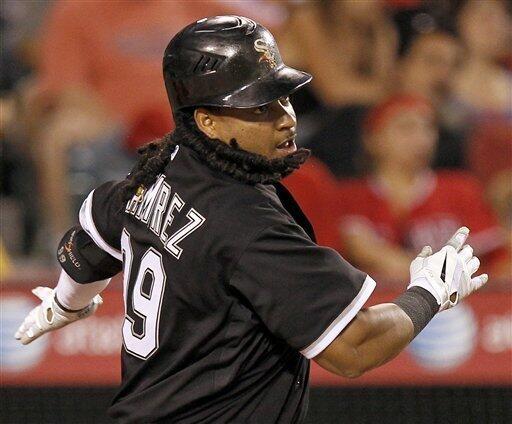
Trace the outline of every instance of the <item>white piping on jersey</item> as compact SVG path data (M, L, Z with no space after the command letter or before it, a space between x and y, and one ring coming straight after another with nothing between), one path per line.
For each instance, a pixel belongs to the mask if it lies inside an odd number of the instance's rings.
M376 283L368 274L359 292L349 305L342 312L312 344L300 351L306 358L310 359L316 356L329 346L332 342L351 321L363 306L374 290L376 286Z
M108 244L99 233L94 223L92 212L92 202L94 190L88 195L81 207L79 214L79 220L82 227L92 239L97 246L118 260L122 261L122 253Z

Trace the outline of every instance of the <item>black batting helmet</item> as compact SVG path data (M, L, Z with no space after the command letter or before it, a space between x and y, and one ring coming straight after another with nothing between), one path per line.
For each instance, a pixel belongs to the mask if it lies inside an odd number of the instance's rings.
M186 27L171 40L164 53L163 66L164 78L168 97L174 112L187 107L210 106L245 108L261 106L288 95L311 80L311 75L284 65L272 34L264 27L248 18L237 16L218 16L202 19Z

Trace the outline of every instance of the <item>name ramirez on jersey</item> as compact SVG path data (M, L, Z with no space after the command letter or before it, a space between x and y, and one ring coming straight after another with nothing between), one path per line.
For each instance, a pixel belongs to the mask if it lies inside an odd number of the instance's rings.
M135 195L127 204L125 211L133 216L138 220L144 223L154 234L158 236L165 250L178 259L184 250L177 244L200 227L206 220L195 208L189 208L186 214L188 221L186 225L178 229L171 234L171 226L177 213L184 213L187 209L185 203L182 198L178 193L172 193L171 185L165 181L165 175L160 175L155 183L145 192L140 195Z

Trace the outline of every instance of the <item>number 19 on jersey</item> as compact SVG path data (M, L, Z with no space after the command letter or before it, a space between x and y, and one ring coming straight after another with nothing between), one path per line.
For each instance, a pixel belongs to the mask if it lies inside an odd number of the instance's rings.
M121 243L124 270L123 289L126 313L122 329L124 346L127 352L141 359L146 360L157 350L159 339L158 335L161 309L167 277L164 270L161 253L151 246L142 256L137 274L132 276L134 258L130 235L125 229L122 234Z

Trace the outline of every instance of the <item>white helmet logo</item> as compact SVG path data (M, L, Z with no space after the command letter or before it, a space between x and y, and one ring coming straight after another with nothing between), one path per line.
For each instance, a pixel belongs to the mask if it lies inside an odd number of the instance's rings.
M259 62L264 62L272 69L276 67L276 62L275 58L274 53L264 39L256 39L254 43L254 47L257 52L261 53L261 58L260 56Z

